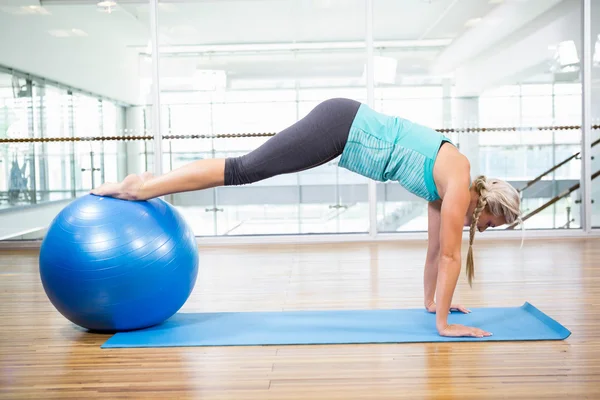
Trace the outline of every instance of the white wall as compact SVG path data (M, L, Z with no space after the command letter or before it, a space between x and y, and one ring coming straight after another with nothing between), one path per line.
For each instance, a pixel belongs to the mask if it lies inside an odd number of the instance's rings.
M135 51L126 47L124 43L115 39L116 32L112 33L108 22L103 22L106 35L102 35L103 30L78 21L76 15L59 17L55 15L47 16L15 15L0 9L0 65L16 69L80 89L135 105L138 101L139 89L138 56ZM86 32L89 36L59 38L52 36L49 31L56 30L80 29Z
M54 202L42 204L34 206L22 208L10 209L0 212L0 241L5 239L14 237L20 235L24 235L33 231L47 227L55 217L71 200Z

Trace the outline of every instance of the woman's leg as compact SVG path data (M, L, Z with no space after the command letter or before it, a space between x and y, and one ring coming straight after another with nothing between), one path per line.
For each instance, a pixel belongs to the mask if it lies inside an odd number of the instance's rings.
M323 102L316 106L308 115L271 138L255 150L241 157L226 159L224 185L241 185L260 181L278 175L297 172L318 166L334 159L341 154L345 146L352 123L361 103L354 100L335 98Z
M319 104L304 118L272 137L257 149L241 157L222 159L205 159L192 162L158 177L147 175L130 175L120 183L107 183L92 191L93 194L131 200L143 200L173 193L198 190L225 185L240 185L252 183L278 175L296 172L318 166L335 158L342 153L347 139L350 127L361 103L347 99L330 99Z
M203 189L223 185L224 167L225 159L204 159L189 163L179 168L160 176L154 177L151 174L145 173L141 175L133 174L127 176L122 182L116 183L105 183L97 188L93 189L90 193L95 195L112 197L127 200L145 200L169 194Z

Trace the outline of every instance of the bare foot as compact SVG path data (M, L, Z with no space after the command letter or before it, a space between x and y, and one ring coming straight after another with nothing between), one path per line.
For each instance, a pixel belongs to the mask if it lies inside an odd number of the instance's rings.
M145 182L153 178L153 174L146 172L140 175L134 174L128 175L122 182L116 183L105 183L98 187L99 188L92 189L90 193L99 196L112 197L125 200L147 200L141 194L141 188Z

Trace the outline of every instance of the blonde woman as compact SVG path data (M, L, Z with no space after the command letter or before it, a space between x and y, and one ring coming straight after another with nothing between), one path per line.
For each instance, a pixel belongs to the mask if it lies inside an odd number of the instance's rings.
M470 239L466 270L470 285L474 274L472 247L475 231L483 232L488 228L512 223L520 219L520 198L518 192L506 182L481 176L471 182L469 162L445 136L434 130L402 118L382 114L361 103L349 99L335 98L320 103L305 117L272 137L254 151L240 157L198 160L158 177L149 174L129 175L121 183L107 183L93 190L92 194L128 200L143 200L170 194L220 186L245 185L282 174L292 173L321 165L340 156L339 166L377 181L396 181L410 192L428 201L428 246L424 275L424 306L429 312L436 313L436 329L441 336L461 336L484 337L492 334L478 328L448 323L448 313L453 309L468 313L464 306L451 304L461 266L461 249L463 226L470 226Z

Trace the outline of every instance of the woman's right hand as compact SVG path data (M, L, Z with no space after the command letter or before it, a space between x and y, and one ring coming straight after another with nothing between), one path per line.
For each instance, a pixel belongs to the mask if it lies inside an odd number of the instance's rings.
M455 337L461 337L465 336L470 337L479 337L479 338L492 336L492 333L485 331L481 329L457 324L449 324L444 328L439 330L439 334L442 336Z
M116 183L105 183L98 187L91 190L90 193L94 195L101 196L112 197L124 200L147 200L147 198L141 195L141 188L145 182L153 178L153 174L146 172L140 175L133 174L128 175L122 182Z

